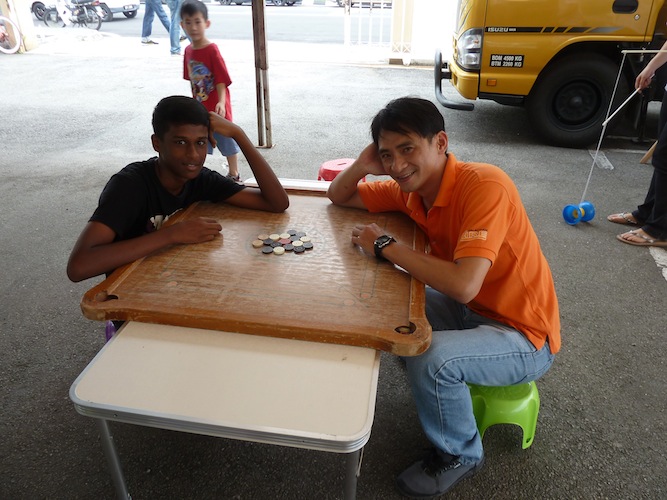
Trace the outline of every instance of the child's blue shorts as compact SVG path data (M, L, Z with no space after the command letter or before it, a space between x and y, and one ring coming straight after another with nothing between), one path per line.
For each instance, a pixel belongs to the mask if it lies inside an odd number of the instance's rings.
M232 156L239 153L240 149L236 142L231 138L222 135L216 132L215 131L213 135L217 142L217 148L224 157ZM212 154L214 150L210 142L208 145L208 154Z

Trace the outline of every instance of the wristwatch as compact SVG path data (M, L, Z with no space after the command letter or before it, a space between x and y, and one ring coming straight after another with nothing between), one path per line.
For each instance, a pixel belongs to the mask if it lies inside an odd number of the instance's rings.
M374 245L374 250L375 256L379 259L383 259L382 254L383 249L390 244L396 241L393 237L385 234L380 236L375 240Z

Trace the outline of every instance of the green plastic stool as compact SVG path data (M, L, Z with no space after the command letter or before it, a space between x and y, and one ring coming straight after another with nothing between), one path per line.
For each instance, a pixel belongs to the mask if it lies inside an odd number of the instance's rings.
M507 386L493 387L468 384L472 400L473 410L481 439L487 427L497 424L514 424L520 426L523 431L522 449L530 447L534 439L540 403L539 395L535 381L530 383Z

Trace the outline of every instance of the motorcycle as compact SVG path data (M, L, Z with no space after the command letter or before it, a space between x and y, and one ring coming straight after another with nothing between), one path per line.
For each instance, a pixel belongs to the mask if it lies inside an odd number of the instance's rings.
M72 0L71 4L64 0L57 0L55 8L49 8L45 10L43 20L46 25L50 27L62 27L72 25L78 25L90 29L99 30L102 20L96 9L99 4L99 0Z

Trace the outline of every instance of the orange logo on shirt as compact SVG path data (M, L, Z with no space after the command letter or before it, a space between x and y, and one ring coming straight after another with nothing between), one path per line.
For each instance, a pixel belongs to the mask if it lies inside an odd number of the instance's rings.
M483 240L485 241L487 238L487 230L468 230L464 232L461 236L460 241Z

